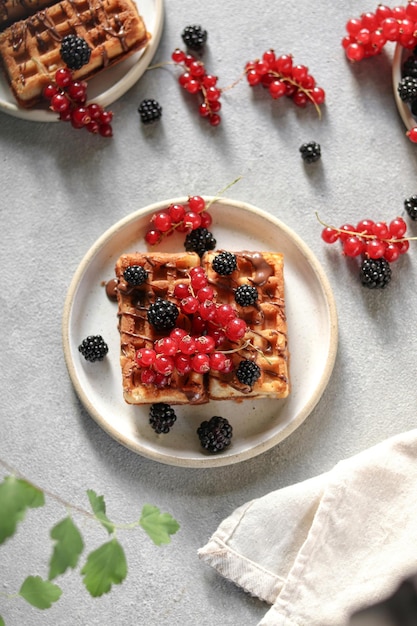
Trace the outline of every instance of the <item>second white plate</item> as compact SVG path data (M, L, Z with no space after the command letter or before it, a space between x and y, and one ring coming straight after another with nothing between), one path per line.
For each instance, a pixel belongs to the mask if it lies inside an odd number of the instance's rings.
M139 79L150 64L159 44L163 27L163 0L141 0L139 9L148 30L151 34L151 39L147 47L114 66L102 71L95 77L88 81L88 99L106 108L127 92ZM15 117L32 121L43 122L58 122L58 116L44 106L27 109L19 106L16 102L5 77L4 73L0 72L0 110Z
M337 349L337 317L333 295L326 277L314 254L294 232L277 219L251 205L226 199L217 200L209 207L213 218L211 229L219 247L233 251L242 249L279 251L284 254L284 265L290 360L291 394L286 400L255 400L213 402L200 406L176 406L177 421L169 434L157 435L149 425L149 406L130 406L123 401L119 355L119 335L117 327L117 305L106 297L104 284L113 277L116 260L122 253L147 250L144 238L152 214L173 202L186 203L186 197L170 199L147 207L118 222L100 237L83 258L69 287L63 314L63 343L66 362L72 382L83 404L100 426L120 443L144 456L166 464L188 467L214 467L238 462L255 456L273 447L300 426L318 402L327 384L333 368ZM234 427L231 447L217 455L210 455L201 448L196 432L200 422L214 415L226 416ZM78 347L85 336L100 333L109 345L109 355L101 362L89 363L79 354ZM171 236L157 247L162 251L183 251L184 236L178 233Z

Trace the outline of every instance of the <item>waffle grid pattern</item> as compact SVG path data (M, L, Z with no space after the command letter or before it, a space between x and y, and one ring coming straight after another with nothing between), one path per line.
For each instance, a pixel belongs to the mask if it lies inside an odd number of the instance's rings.
M283 398L290 392L289 375L289 355L287 343L287 325L285 311L283 265L283 256L276 253L263 253L237 252L238 269L227 277L219 276L212 270L211 263L215 253L207 253L201 262L197 254L191 253L176 255L160 253L139 253L122 255L116 265L116 276L118 280L118 310L121 345L121 362L124 397L127 402L133 404L143 404L155 402L166 402L170 404L199 404L211 400L220 400L264 397ZM154 385L142 385L140 378L140 369L135 362L136 350L145 347L153 347L153 342L165 334L156 332L147 320L147 308L158 297L178 303L173 295L176 283L189 281L187 271L201 263L204 267L210 283L216 288L216 303L233 303L239 314L247 323L250 329L245 338L249 343L245 349L230 353L234 366L232 374L224 374L211 371L205 375L194 373L187 376L173 375L170 387L158 388ZM235 370L242 358L254 360L261 369L261 376L251 389L236 379ZM245 282L257 286L259 298L255 306L239 307L234 300L234 289ZM148 272L148 281L139 287L129 287L123 277L124 270L130 265L142 265ZM180 313L176 325L188 330L190 325L188 317ZM236 350L236 344L226 341L220 350Z
M40 100L43 88L51 81L57 69L64 66L60 56L60 43L67 34L74 34L84 39L92 50L89 63L73 73L74 79L87 79L101 70L114 64L147 44L149 37L145 25L137 10L136 5L132 0L63 0L58 3L48 7L25 19L11 25L0 33L0 56L13 91L18 102L23 106L29 107Z

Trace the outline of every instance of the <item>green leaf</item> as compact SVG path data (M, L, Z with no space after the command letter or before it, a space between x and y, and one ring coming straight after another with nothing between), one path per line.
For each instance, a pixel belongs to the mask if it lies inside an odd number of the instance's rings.
M60 598L62 591L59 586L48 581L44 581L40 576L28 576L23 583L18 594L33 606L40 609L46 609L51 607L52 603L56 602Z
M80 573L84 575L84 583L91 596L96 597L100 596L110 591L112 584L120 584L126 578L127 572L127 563L123 549L115 537L88 555L87 560Z
M42 491L23 479L17 478L13 476L7 476L0 485L0 509L1 513L0 520L0 544L2 544L6 539L14 534L16 530L17 523L23 520L27 508L34 508L44 506L44 495Z
M50 534L51 538L56 541L53 553L50 560L50 566L48 579L51 580L63 573L69 568L75 568L78 562L79 557L84 547L83 539L78 529L70 517L66 517L62 521L58 523L51 529Z
M103 496L97 496L94 490L89 489L87 492L91 506L95 515L100 522L109 533L109 534L113 533L115 529L115 525L109 519L106 514L106 507Z
M180 526L178 523L170 514L166 513L161 514L159 509L156 506L145 504L142 509L141 517L139 521L141 526L156 545L167 544L171 541L170 535L174 534L179 530Z
M0 615L0 626L5 626L5 623L2 617Z

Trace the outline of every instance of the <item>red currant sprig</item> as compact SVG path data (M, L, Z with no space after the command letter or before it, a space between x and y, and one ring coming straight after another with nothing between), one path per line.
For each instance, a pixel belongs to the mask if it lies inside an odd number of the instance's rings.
M182 67L182 73L179 77L178 82L187 92L200 98L199 111L199 115L207 119L211 126L218 126L221 122L221 117L219 113L221 106L220 98L221 92L217 85L218 77L211 74L207 73L204 63L193 56L178 48L172 53L171 57L174 62Z
M321 236L324 242L331 244L340 241L344 255L350 257L364 256L373 259L383 258L389 262L393 262L409 250L409 241L416 237L405 237L407 226L402 217L396 217L388 223L384 221L375 221L368 219L363 219L355 226L347 223L338 228L326 224L318 218L320 223L324 226Z
M268 89L270 94L273 99L278 99L284 96L290 97L296 106L303 107L312 102L320 114L319 105L323 104L325 100L325 92L321 87L317 86L316 81L309 71L307 66L299 64L294 64L292 54L286 54L276 56L274 50L270 49L263 54L262 58L247 63L245 67L246 78L249 85L253 87L259 84Z
M43 92L43 96L49 101L51 110L59 114L59 120L70 122L72 126L77 129L84 128L91 133L99 134L104 137L111 137L113 133L111 123L113 116L112 111L107 111L100 105L95 103L87 104L87 82L74 80L71 70L67 68L59 68L55 74L54 81L45 86Z
M417 45L417 1L410 0L404 5L391 8L385 5L379 4L374 12L363 13L359 18L351 18L346 24L346 36L341 40L347 59L352 62L357 62L380 53L387 42L398 42L403 48L412 49Z
M212 222L211 214L208 212L205 201L202 197L197 195L188 197L188 204L172 204L166 209L154 214L151 219L152 228L147 231L145 236L145 240L149 245L153 246L157 244L165 237L175 231L187 233L200 227L209 228Z

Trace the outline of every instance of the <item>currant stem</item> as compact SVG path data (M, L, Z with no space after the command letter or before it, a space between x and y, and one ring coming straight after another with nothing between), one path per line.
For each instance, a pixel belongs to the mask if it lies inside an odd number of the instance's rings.
M315 213L317 219L322 226L326 228L329 228L337 232L354 236L360 237L366 239L377 239L383 242L388 243L396 243L400 242L407 241L417 240L417 237L390 238L382 238L376 235L364 233L361 233L357 231L351 231L338 228L328 224L322 221L319 217L317 210Z

